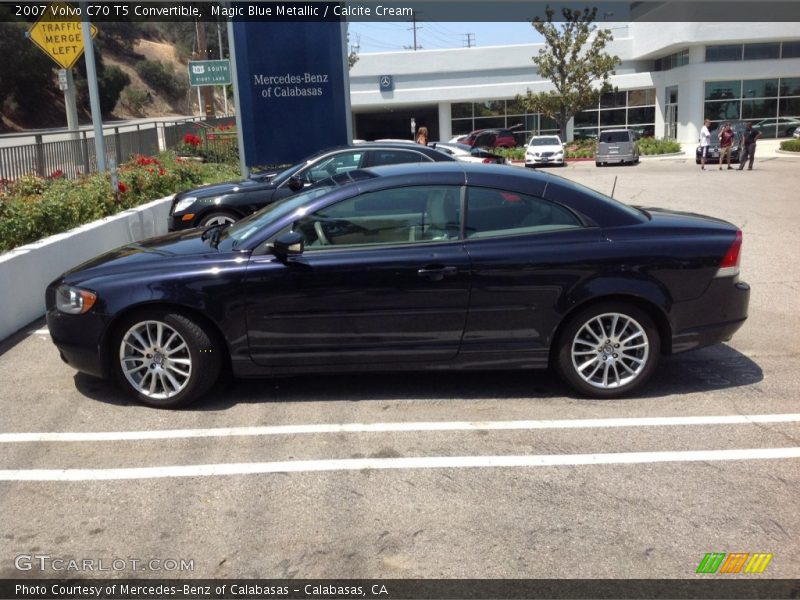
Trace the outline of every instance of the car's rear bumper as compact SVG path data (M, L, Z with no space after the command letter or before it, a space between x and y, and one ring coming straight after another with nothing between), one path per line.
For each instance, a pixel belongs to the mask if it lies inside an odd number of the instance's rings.
M673 332L671 348L673 354L711 345L728 340L741 328L747 318L750 292L749 284L738 282L729 277L714 279L705 293L698 299L674 304L671 313Z
M595 162L606 163L619 163L632 162L636 160L636 156L633 154L609 154L603 155L597 154L595 158Z

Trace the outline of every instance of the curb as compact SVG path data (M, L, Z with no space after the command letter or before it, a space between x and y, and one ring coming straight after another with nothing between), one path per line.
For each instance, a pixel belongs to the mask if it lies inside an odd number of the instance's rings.
M658 154L646 155L640 154L640 159L661 158L667 158L685 156L688 154L684 151L679 152L663 154Z
M44 295L46 286L64 272L98 255L128 243L167 233L167 221L172 195L145 204L11 250L0 256L0 286L3 290L3 309L0 313L0 341L6 338L45 314Z
M782 156L788 156L796 158L800 158L800 151L789 151L777 149L773 152Z

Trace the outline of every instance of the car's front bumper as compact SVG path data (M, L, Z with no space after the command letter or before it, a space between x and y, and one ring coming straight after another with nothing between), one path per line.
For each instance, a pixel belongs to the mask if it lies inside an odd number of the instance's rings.
M526 155L525 162L526 166L534 166L554 164L560 165L564 164L564 156L554 157L532 157Z
M184 220L185 214L177 215L170 214L168 222L168 231L170 232L186 230L193 228L195 219L193 214L189 215L191 218Z
M70 315L62 313L53 307L49 307L46 317L49 332L54 343L58 349L62 360L76 370L99 377L108 377L106 362L101 353L101 342L107 326L107 317L90 312L83 315Z
M673 333L671 345L673 354L711 345L728 340L741 328L748 316L750 289L748 284L727 277L714 279L704 294L698 298L690 301L677 303L672 307L671 318Z

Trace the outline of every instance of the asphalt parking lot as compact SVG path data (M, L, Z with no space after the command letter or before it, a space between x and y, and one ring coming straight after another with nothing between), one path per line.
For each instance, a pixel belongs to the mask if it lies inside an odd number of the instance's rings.
M14 557L42 554L62 559L124 560L124 567L103 574L116 577L433 578L692 578L706 552L772 552L764 577L800 578L800 426L800 355L799 160L780 157L757 158L754 171L700 171L692 158L644 159L639 166L598 168L590 161L550 170L631 203L698 212L735 222L745 233L740 277L752 286L749 321L729 343L665 359L654 378L638 397L606 401L580 399L550 373L335 375L232 382L218 386L208 398L182 411L158 411L131 403L109 383L78 374L61 362L42 322L0 345L0 578L93 576L38 568L20 571ZM192 560L191 571L167 571L133 568L151 560Z

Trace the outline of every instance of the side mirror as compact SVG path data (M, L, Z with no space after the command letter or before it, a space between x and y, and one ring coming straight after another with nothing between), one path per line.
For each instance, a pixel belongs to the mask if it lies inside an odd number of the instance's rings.
M304 188L304 183L300 178L295 175L290 178L288 182L288 188L294 192L298 192Z
M274 241L273 248L273 252L276 257L283 262L287 262L290 258L302 255L304 251L304 236L299 232L288 232L281 235Z

